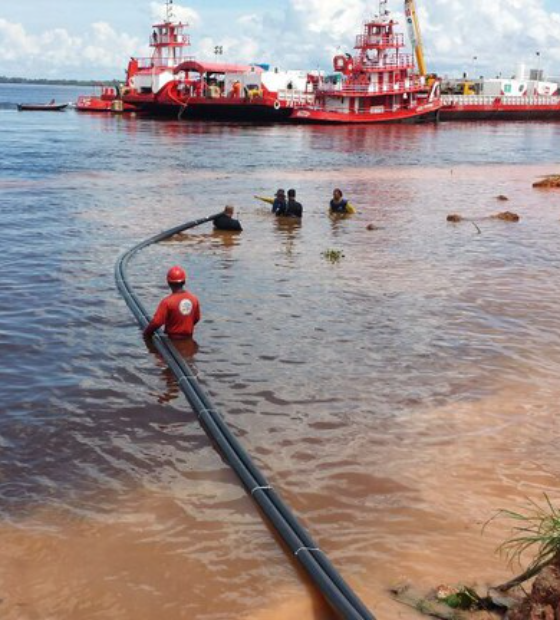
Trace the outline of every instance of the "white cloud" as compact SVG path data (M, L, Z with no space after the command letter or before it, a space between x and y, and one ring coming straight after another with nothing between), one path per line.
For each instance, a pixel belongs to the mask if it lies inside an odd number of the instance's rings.
M537 62L536 51L541 52L538 62L552 73L560 74L560 12L547 10L542 0L419 0L420 19L429 68L445 74L476 70L487 75L499 72L510 74L521 61L534 66ZM209 25L202 22L199 14L189 6L174 4L174 11L177 18L194 26L192 54L202 59L213 59L214 46L219 45L224 48L223 62L266 62L286 68L329 68L332 57L338 50L352 51L356 34L361 31L364 18L371 17L372 0L286 0L285 8L266 8L259 12L236 15L234 8L228 8L224 18ZM0 18L0 59L3 71L11 74L76 76L80 77L121 76L131 55L146 56L149 50L142 45L148 39L149 29L134 36L118 32L107 22L94 23L86 32L72 33L64 29L51 30L37 35L28 34L23 26ZM154 1L150 3L153 19L158 22L166 15L163 1ZM391 7L404 30L403 0L389 0Z
M424 38L429 60L433 67L452 70L474 70L475 56L478 72L490 75L496 72L512 73L517 64L524 62L533 66L537 63L536 51L541 51L541 66L554 73L555 67L560 61L560 13L547 11L542 0L470 0L468 4L460 0L432 0L421 12Z
M38 43L32 38L27 35L22 25L11 23L4 19L0 19L0 59L6 61L15 61L26 56L26 55L38 52Z
M13 75L35 77L118 77L122 75L128 58L142 50L139 40L126 34L117 33L108 23L100 22L92 24L90 30L82 35L74 35L61 28L46 31L38 35L29 34L22 25L11 23L4 19L0 19L0 58L3 62L3 71Z
M560 12L549 12L542 0L456 0L420 0L419 7L421 25L427 60L431 70L458 74L464 71L475 71L491 75L498 72L511 73L521 61L534 67L537 62L536 52L541 51L540 65L551 73L560 74ZM360 33L365 18L372 17L370 0L347 0L343 3L338 0L290 0L282 21L267 14L241 16L237 21L237 36L234 42L228 35L228 46L218 32L210 39L205 39L206 45L198 46L194 38L195 52L210 52L214 45L224 45L228 61L268 61L284 66L296 68L329 67L331 59L338 49L352 52L356 33ZM403 0L390 0L389 7L404 31Z

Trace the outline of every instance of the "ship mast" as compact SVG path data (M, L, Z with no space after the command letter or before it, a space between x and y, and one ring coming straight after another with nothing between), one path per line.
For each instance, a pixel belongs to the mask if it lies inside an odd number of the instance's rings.
M383 21L387 19L390 13L387 7L388 3L388 0L380 0L379 5L379 18Z
M174 5L173 0L166 0L165 7L165 16L162 23L154 24L150 44L153 49L152 62L152 67L172 69L186 60L186 51L190 44L190 39L186 31L188 25L177 21L174 12Z
M175 18L173 10L173 0L166 0L166 22L169 23L173 22L174 18Z

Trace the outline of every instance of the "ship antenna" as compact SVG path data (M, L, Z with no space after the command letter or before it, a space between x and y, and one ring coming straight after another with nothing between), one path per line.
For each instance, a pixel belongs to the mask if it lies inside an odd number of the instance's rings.
M174 18L173 7L173 0L166 0L166 19L168 23L172 22Z
M389 14L389 10L387 8L388 0L380 0L379 5L379 16L382 20L386 18Z

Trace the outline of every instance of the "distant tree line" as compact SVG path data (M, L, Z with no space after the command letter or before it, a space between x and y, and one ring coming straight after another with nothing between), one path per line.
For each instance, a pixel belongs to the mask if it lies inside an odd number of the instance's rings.
M80 80L58 79L32 79L17 77L12 77L0 76L0 84L20 84L43 85L78 86L114 86L120 83L118 80Z

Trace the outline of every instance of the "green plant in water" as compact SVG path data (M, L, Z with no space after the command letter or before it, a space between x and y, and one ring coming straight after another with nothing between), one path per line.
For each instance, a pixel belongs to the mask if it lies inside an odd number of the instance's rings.
M332 249L328 249L320 255L327 260L332 263L338 263L341 259L345 257L343 252L340 250Z
M500 510L488 523L499 517L504 517L512 520L517 523L513 528L513 535L498 548L499 552L505 554L510 564L516 562L521 566L523 554L531 548L535 548L535 556L527 569L522 575L503 585L497 589L506 590L520 584L534 576L560 556L560 510L553 505L548 495L544 494L545 500L545 508L530 499L530 508L525 514L508 510Z

